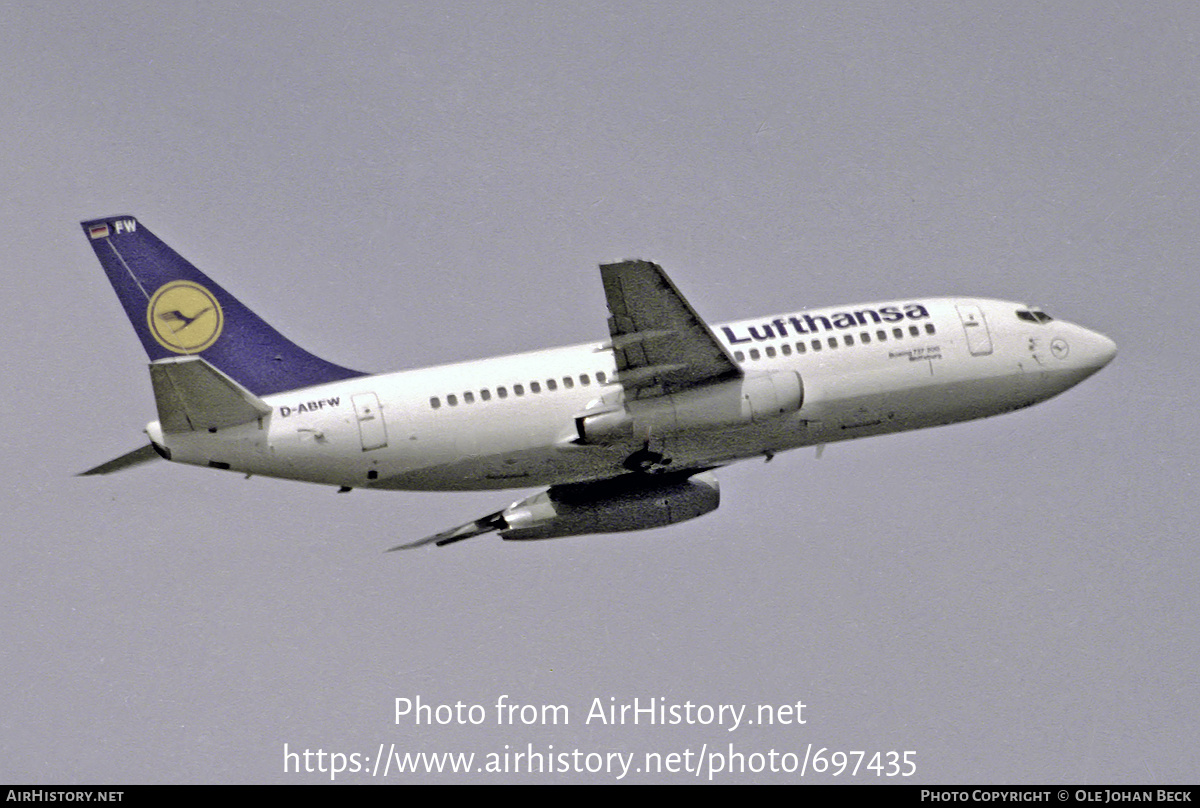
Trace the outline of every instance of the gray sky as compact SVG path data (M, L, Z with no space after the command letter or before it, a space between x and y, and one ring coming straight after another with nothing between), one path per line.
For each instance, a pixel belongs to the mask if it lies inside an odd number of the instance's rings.
M0 36L0 180L6 229L5 374L0 440L9 464L0 588L0 782L311 782L329 775L284 774L284 746L375 758L381 744L401 751L642 753L699 751L916 750L917 782L1195 782L1198 741L1197 383L1198 52L1194 3L651 4L153 4L108 2L8 3ZM503 507L521 494L352 493L158 463L104 479L71 475L137 446L154 411L144 356L77 224L80 219L129 212L290 337L324 358L367 370L393 370L604 337L606 314L596 264L633 256L661 262L703 317L716 321L863 300L958 293L1028 301L1115 338L1122 351L1111 367L1056 400L997 419L794 453L721 471L724 505L711 516L661 531L515 545L488 538L430 552L384 555L381 550ZM745 705L806 703L804 726L603 726L584 722L593 700ZM490 706L503 693L514 703L567 705L567 726L432 725L393 720L395 698ZM391 776L390 781L610 782L610 774L473 775ZM797 776L744 773L717 781L795 782ZM691 776L639 774L634 782L680 782Z

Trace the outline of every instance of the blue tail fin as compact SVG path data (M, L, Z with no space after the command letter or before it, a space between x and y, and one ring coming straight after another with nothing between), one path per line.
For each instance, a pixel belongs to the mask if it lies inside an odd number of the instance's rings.
M366 375L319 359L292 343L146 229L130 215L81 222L83 228L151 361L182 356L200 356L257 396Z

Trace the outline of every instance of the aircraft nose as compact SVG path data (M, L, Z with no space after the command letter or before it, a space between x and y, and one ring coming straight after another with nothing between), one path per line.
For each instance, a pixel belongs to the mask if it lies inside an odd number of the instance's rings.
M1108 337L1098 332L1082 328L1083 333L1081 357L1082 363L1089 371L1089 375L1103 368L1113 360L1117 352L1116 343Z
M1104 367L1108 364L1115 358L1117 351L1116 343L1111 339L1104 335L1097 332L1092 332L1093 340L1093 348L1097 369Z

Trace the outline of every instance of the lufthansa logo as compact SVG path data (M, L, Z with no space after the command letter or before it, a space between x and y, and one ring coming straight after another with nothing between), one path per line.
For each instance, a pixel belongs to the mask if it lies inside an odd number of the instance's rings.
M147 311L148 325L151 333L159 344L175 353L198 353L210 347L220 335L223 327L223 315L219 303L212 293L198 284L188 281L173 281L159 288L151 298Z

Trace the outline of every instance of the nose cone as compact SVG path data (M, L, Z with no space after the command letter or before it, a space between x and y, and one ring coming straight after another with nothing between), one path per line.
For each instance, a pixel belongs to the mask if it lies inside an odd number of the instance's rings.
M1062 356L1064 366L1072 380L1070 384L1075 384L1098 372L1114 359L1117 352L1117 347L1114 341L1101 333L1078 326L1072 326L1072 333L1064 333L1062 338L1069 343L1069 348ZM1054 350L1053 342L1050 349Z
M1088 342L1089 362L1096 371L1109 364L1115 357L1117 352L1116 342L1104 335L1090 330L1088 334L1089 338Z

